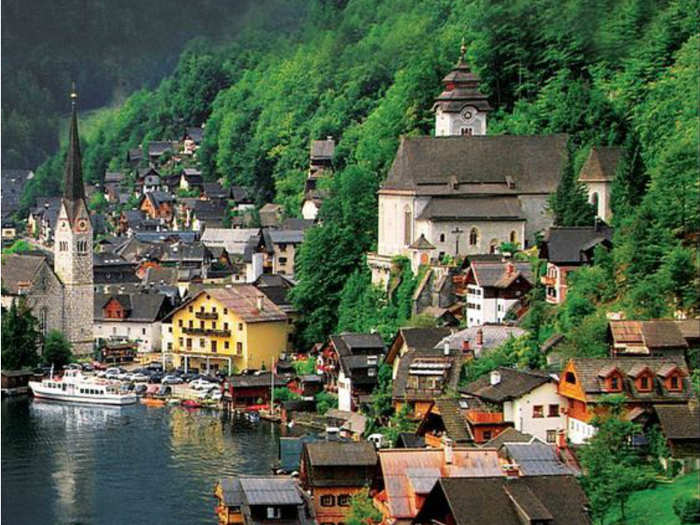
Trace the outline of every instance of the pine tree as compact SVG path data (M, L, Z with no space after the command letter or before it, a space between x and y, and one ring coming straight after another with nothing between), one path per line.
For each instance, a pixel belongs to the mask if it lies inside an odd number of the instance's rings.
M593 206L588 202L585 187L578 181L578 177L574 170L573 159L573 146L571 140L568 146L568 155L564 165L562 176L557 191L550 197L550 207L554 217L554 223L559 226L587 226L593 224L595 213Z
M41 339L41 335L38 329L39 322L32 314L24 298L12 302L9 310L4 310L2 316L2 366L6 369L18 369L36 366L39 359L38 350Z

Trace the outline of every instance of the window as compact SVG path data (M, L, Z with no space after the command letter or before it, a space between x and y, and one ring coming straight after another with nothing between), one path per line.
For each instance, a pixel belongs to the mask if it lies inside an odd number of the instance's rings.
M213 340L211 342L211 351L212 353L216 353L217 351L217 341Z
M516 243L517 239L517 235L515 231L511 231L510 234L510 238L509 236L510 243Z
M228 309L226 308L223 309L223 314L226 315L228 315Z
M281 517L281 509L278 507L267 507L267 519L280 519Z
M59 243L59 247L60 251L64 252L68 250L68 243L65 241L60 241Z
M200 306L200 311L202 314L205 310L204 306Z
M443 233L441 234L440 234L439 238L440 242L445 242L445 234Z
M367 372L367 373L369 377L373 377L376 376L376 369L372 368L369 368Z
M184 338L180 337L178 339L178 344L181 348L183 345L183 339Z
M572 384L576 384L576 378L573 372L566 372L565 377L565 381L568 383Z
M146 328L142 328L142 335L146 335Z
M478 243L479 237L479 233L477 228L472 228L470 231L469 238L469 242L470 246L476 246Z
M557 404L550 404L548 407L548 417L558 417L559 415L559 405Z
M335 499L334 495L322 495L321 498L321 506L327 507L334 506L335 504Z
M179 327L183 327L183 320L181 319L178 320L178 325Z
M204 321L199 321L199 327L202 331L203 330L205 329L205 325Z
M223 324L223 328L224 330L228 330L229 329L229 325L228 322L224 322Z
M168 333L172 333L172 326L168 326Z
M229 341L225 341L224 344L224 349L228 350L230 346L230 345Z
M616 391L620 389L620 383L619 379L621 379L617 376L614 376L610 378L610 389L614 391Z
M340 506L349 506L350 500L350 496L347 494L341 494L337 496L337 505Z
M192 340L191 338L187 338L187 347L188 349L192 349Z
M679 378L677 375L673 375L670 379L670 390L681 390L681 388Z
M189 328L193 328L193 320L189 320L188 322L188 326Z
M213 321L211 323L211 328L212 330L216 330L217 326L216 328L216 323L217 322Z
M534 405L533 408L533 418L542 418L544 417L543 406L541 405Z
M483 439L486 440L490 440L492 436L492 432L490 431L484 431L483 434Z
M216 306L213 306L212 308L212 312L215 313L217 312L217 310Z
M473 134L473 128L471 127L462 127L460 131L460 134L463 136L472 136Z
M193 311L193 306L189 306L189 307L188 309L191 314Z
M285 257L279 257L279 263L282 264L286 264L287 262L287 258Z
M200 338L200 340L199 344L200 348L205 348L206 344L206 340L204 338Z
M240 323L238 325L238 330L241 331L243 330L243 325L244 324Z
M546 439L547 443L555 443L556 441L556 434L557 434L556 430L547 430L546 433Z
M640 390L648 391L650 388L649 377L647 376L642 376L640 379Z
M409 209L406 209L404 213L404 244L407 245L411 244L411 224L412 222L411 217L411 213Z
M167 344L167 348L168 350L172 350L173 346L172 342L168 342Z
M236 352L239 354L241 354L243 349L243 346L241 342L237 342L236 345Z

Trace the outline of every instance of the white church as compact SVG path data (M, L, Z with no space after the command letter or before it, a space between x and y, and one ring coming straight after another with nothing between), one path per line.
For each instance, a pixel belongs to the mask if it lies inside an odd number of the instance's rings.
M378 192L378 245L376 253L369 253L367 258L375 284L387 283L394 255L410 257L414 273L419 265L437 261L445 255L456 256L496 253L503 242L516 243L524 249L534 244L536 234L552 226L553 219L546 209L549 196L556 191L567 159L567 134L536 136L487 136L488 113L492 110L486 97L479 89L479 79L464 61L464 45L458 64L442 81L444 88L432 107L435 115L435 136L402 137L394 160L386 180ZM596 198L607 201L608 186L596 188Z

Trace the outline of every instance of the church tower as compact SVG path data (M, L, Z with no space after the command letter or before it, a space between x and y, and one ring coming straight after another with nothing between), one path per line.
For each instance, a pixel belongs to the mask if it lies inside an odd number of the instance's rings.
M93 350L93 304L94 300L93 277L93 230L86 202L81 163L81 158L76 111L77 95L74 88L71 94L72 110L68 150L65 167L63 196L61 202L54 239L54 271L63 284L63 329L64 333L73 346L73 353L77 355L91 354Z
M471 71L464 58L466 47L463 41L461 48L459 61L453 70L443 78L444 90L436 99L433 108L435 115L435 136L474 135L487 135L487 113L492 110L485 95L478 90L479 77Z

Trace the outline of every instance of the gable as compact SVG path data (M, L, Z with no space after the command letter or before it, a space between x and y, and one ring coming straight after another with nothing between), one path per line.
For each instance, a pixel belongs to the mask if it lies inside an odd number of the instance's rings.
M583 387L582 380L583 379L575 367L574 362L570 360L565 367L561 374L558 389L559 394L565 397L579 400L585 402L586 400L586 395Z

